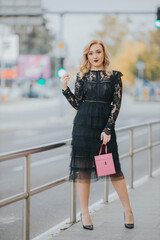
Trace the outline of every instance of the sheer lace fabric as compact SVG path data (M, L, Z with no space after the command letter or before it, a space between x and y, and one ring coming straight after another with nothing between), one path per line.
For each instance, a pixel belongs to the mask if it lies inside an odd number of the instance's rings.
M117 71L113 71L113 76L109 79L104 71L91 71L85 75L84 79L80 79L79 73L77 73L75 85L75 90L74 95L68 86L66 90L62 90L62 92L65 96L70 104L77 110L79 109L80 105L83 100L99 100L108 101L109 103L113 102L112 109L109 117L103 130L107 135L111 135L111 129L115 126L115 122L118 116L120 110L122 98L122 83L121 76L123 76L122 72ZM99 73L99 81L96 79L98 75Z
M104 70L93 70L86 73L82 80L77 72L75 84L74 93L73 94L68 86L66 90L62 90L63 95L64 95L73 108L77 110L77 113L73 121L72 139L71 146L72 146L70 168L70 175L69 179L76 181L78 178L80 182L92 181L96 181L99 179L104 179L104 177L98 177L96 171L94 156L98 155L102 142L100 139L101 132L105 132L107 135L111 135L111 140L107 144L108 153L112 153L115 167L116 169L116 174L110 174L111 180L117 180L124 179L124 177L119 160L118 148L117 143L115 129L114 129L116 120L120 110L122 97L122 83L121 76L123 76L122 72L117 71L113 71L113 73L109 78ZM103 148L101 155L105 153Z

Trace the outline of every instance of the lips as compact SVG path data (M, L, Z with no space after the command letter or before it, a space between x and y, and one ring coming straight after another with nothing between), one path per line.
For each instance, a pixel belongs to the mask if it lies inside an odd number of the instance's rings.
M98 62L100 60L94 60L94 62Z

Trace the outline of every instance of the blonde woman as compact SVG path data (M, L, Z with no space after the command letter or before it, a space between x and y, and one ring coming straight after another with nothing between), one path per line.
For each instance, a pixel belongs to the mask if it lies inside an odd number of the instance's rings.
M117 142L115 130L115 122L119 113L122 97L122 83L121 76L124 76L120 71L112 70L110 55L104 43L99 40L92 40L84 49L79 71L76 76L75 89L73 94L67 84L70 79L69 74L66 74L61 78L62 92L72 107L78 110L73 121L72 140L71 144L72 148L71 153L70 171L69 178L70 181L76 181L77 185L81 208L81 218L83 227L89 230L93 230L93 224L89 212L88 207L90 188L90 182L96 181L104 179L104 177L98 177L96 171L94 156L99 154L99 151L102 144L107 144L107 152L112 154L116 172L116 173L109 176L124 208L124 224L126 228L134 228L134 220L132 211L127 190L125 178L121 169L119 158ZM106 153L103 146L101 154Z

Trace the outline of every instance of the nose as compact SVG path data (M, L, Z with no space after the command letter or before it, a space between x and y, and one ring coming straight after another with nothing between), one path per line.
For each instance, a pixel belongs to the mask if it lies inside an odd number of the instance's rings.
M98 54L94 53L94 57L96 60L97 56L97 55Z

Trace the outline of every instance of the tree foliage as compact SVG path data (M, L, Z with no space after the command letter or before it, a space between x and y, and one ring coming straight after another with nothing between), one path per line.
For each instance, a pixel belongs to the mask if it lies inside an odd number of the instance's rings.
M155 81L160 80L160 29L156 29L155 31L150 31L149 34L149 46L146 46L144 50L140 55L139 53L138 60L139 60L143 61L145 64L144 78L151 81Z
M131 85L134 85L134 80L137 75L136 63L140 60L144 62L146 67L144 73L144 79L154 81L160 79L160 29L155 29L155 31L144 32L144 30L139 31L139 32L129 28L129 24L133 22L129 18L122 22L119 17L115 17L111 15L105 15L101 21L102 25L102 30L96 32L93 36L94 38L102 40L108 47L109 52L111 53L112 61L112 68L122 71L124 76L123 79L125 80L129 80ZM148 42L147 39L147 34L148 36Z
M104 42L105 42L111 55L111 56L115 56L120 50L122 44L125 39L126 36L129 32L127 25L127 24L121 21L120 20L120 19L114 16L110 15L105 15L102 19L101 21L102 25L102 30L100 31L96 31L94 35L93 33L93 37L96 38L100 39Z
M54 37L51 33L47 28L47 26L46 28L47 22L44 18L43 20L43 24L40 26L17 26L16 29L16 34L20 35L19 36L20 46L20 54L45 54L49 53L52 49L52 43L54 39Z

